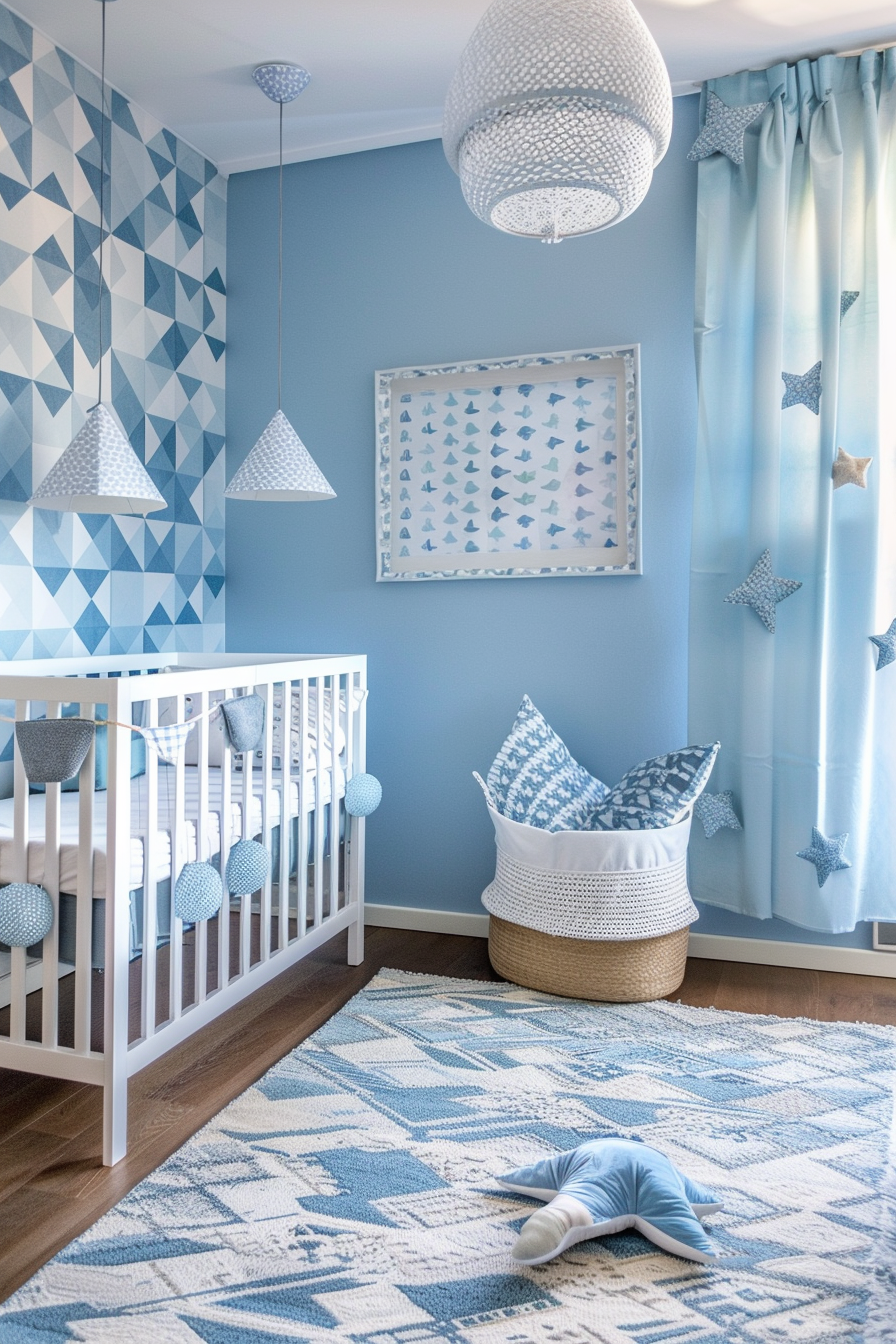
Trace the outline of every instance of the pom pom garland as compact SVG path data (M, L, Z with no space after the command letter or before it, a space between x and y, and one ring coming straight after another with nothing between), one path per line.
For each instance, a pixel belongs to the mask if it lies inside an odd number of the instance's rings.
M193 923L211 919L221 907L223 896L223 886L219 872L209 863L202 861L185 864L176 882L174 897L174 914L184 922Z
M266 848L258 842L251 840L239 840L231 848L225 871L225 878L228 890L235 895L250 895L257 891L265 884L270 868L270 857Z
M29 947L42 941L52 929L54 920L53 902L47 892L40 886L28 883L13 883L0 890L0 941L12 947Z
M350 816L365 817L373 813L378 807L382 799L382 787L379 781L373 774L362 773L352 777L347 783L345 793L345 807Z

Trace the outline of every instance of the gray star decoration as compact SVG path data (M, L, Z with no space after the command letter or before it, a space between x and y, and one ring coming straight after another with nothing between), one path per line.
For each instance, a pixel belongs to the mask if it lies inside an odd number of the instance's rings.
M786 390L782 402L782 409L803 404L815 414L819 415L819 405L822 392L822 384L821 380L822 362L818 361L805 375L796 375L783 372L781 376L785 383Z
M694 804L694 812L702 824L706 837L711 839L722 827L739 831L743 829L733 807L733 791L724 791L717 794L703 793Z
M746 580L724 598L725 603L750 606L761 619L770 633L774 634L776 626L776 605L790 596L803 586L801 582L774 576L770 551L766 549Z
M688 155L689 160L696 161L704 159L716 152L722 152L734 165L741 165L744 160L744 137L747 127L768 107L768 102L740 107L731 107L723 102L717 95L708 91L704 126Z
M835 490L849 484L853 484L863 489L867 487L866 475L868 468L873 461L873 457L853 457L840 447L838 451L838 455L832 467L832 477Z
M846 314L860 296L860 291L853 291L845 290L841 292L840 307L840 318L841 322Z
M869 640L877 646L878 650L876 670L880 670L884 667L896 661L896 618L885 633L879 636L871 636Z
M812 843L808 848L798 852L796 856L814 864L816 869L818 886L823 887L828 878L835 872L851 868L850 862L842 857L848 838L848 832L828 839L818 828L813 826L812 831Z

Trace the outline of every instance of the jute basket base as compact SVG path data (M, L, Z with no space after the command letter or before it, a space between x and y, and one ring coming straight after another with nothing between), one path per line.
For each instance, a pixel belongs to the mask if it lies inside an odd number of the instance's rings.
M684 977L687 955L689 928L661 936L631 941L603 941L570 938L542 933L491 915L489 930L489 956L494 970L505 979L526 987L561 996L616 1002L641 1002L663 997L679 987Z

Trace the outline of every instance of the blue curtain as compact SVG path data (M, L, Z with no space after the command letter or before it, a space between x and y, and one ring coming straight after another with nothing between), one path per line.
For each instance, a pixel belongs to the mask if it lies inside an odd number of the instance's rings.
M699 426L691 586L689 714L691 741L722 741L711 791L731 790L743 831L724 827L708 840L696 823L692 845L692 886L696 899L760 918L776 916L808 929L845 933L861 920L896 920L896 662L877 670L877 649L869 637L885 633L896 616L896 51L826 58L713 80L706 86L730 107L768 103L746 133L742 166L717 153L699 163L696 342L699 388ZM775 574L803 585L775 607L777 628L772 635L751 607L724 602L745 579L768 548ZM813 826L829 837L848 835L842 855L851 867L834 871L820 887L815 865L796 856L811 845ZM871 457L866 489L852 483L833 489L832 466L841 447L853 457ZM813 412L810 378L796 389L805 399L782 408L788 386L781 374L806 375L821 361L818 413Z

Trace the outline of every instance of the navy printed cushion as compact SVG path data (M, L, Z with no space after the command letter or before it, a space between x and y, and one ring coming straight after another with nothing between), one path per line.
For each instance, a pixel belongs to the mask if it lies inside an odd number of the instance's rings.
M719 743L700 746L692 746L644 761L628 772L606 796L585 824L584 830L650 829L665 827L676 822L701 794L707 783L719 749Z
M608 793L607 786L593 776L574 760L562 740L547 723L527 695L523 700L512 729L488 772L487 784L497 811L512 820L550 831L582 829Z

